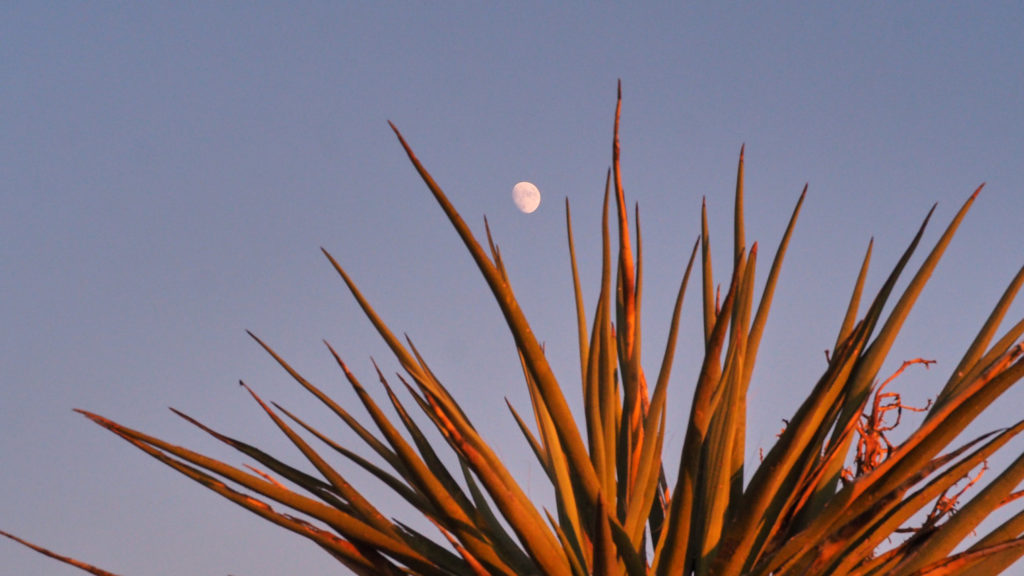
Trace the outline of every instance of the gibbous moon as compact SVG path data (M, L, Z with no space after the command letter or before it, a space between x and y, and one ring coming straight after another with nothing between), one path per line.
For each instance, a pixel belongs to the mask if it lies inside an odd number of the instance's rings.
M525 181L515 184L512 190L512 198L517 208L524 213L531 213L535 211L541 202L541 197L540 192L534 184Z

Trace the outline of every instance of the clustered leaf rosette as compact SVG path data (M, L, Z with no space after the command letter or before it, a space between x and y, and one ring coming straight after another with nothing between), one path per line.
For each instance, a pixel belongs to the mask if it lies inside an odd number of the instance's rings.
M701 206L701 230L681 279L663 354L651 389L641 359L642 242L638 223L631 230L620 168L621 87L615 113L612 165L606 178L602 224L602 270L597 303L589 320L580 287L568 201L566 222L579 344L583 422L574 419L565 394L514 295L500 253L485 222L486 242L481 244L396 128L392 127L411 162L451 222L489 286L513 336L531 402L532 424L510 404L508 408L554 489L555 510L538 509L408 338L396 337L332 254L324 253L404 370L395 377L405 396L377 369L392 415L380 406L328 343L329 350L370 418L362 421L295 370L265 342L253 336L299 385L317 398L361 438L371 457L339 443L276 403L269 404L245 387L307 461L299 468L175 410L178 415L255 461L259 467L230 465L82 410L84 415L160 461L259 516L307 538L358 575L681 575L892 575L897 576L991 574L1001 572L1024 554L1024 512L1018 512L969 544L962 544L992 512L1022 494L1014 491L1024 476L1024 454L979 486L989 458L1024 429L1024 420L949 448L971 422L1024 375L1024 318L995 338L1024 279L1022 267L933 401L923 409L904 405L878 376L898 332L981 187L960 208L901 293L894 289L923 236L934 207L875 296L861 309L872 244L868 247L825 370L770 449L757 463L745 462L746 397L779 273L807 188L800 195L756 303L754 290L758 245L747 245L744 230L742 149L735 193L732 271L722 295L713 275L706 207ZM704 348L681 453L665 455L666 400L684 297L698 251L700 255ZM432 536L386 516L346 480L344 469L328 460L337 457L367 472L428 519L437 532ZM885 434L898 424L904 409L924 412L921 424L895 446ZM40 551L97 575L109 573L9 536ZM444 444L428 442L424 423L439 431ZM618 226L614 239L609 223L611 209Z

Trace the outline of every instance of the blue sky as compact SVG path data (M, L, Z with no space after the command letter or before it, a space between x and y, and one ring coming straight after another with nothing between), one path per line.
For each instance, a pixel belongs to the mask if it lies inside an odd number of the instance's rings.
M204 491L70 411L82 407L237 463L244 462L167 411L173 405L228 433L292 454L238 385L238 380L347 437L243 332L250 328L343 401L354 401L321 341L326 339L372 384L371 355L391 372L397 368L318 249L325 246L342 262L395 331L407 332L538 500L547 494L501 398L528 406L510 338L484 284L386 125L393 120L475 231L487 215L522 303L568 390L579 386L564 224L564 199L569 198L588 305L597 297L600 196L609 163L616 80L623 79L623 175L628 198L639 203L644 234L648 371L657 366L675 288L698 229L701 197L707 196L718 263L726 262L736 161L745 143L748 232L771 255L803 185L810 189L777 292L751 391L749 455L765 447L822 370L869 237L876 238L870 288L877 288L934 202L939 204L928 243L979 183L988 183L890 356L889 372L909 357L935 358L937 367L908 373L898 384L908 403L933 397L1024 258L1020 233L1024 218L1024 10L1017 3L910 3L875 9L804 4L631 8L616 6L361 4L48 4L25 2L0 5L0 378L0 527L122 574L237 574L324 573L337 566L319 549ZM689 297L670 401L677 418L684 418L699 357L698 299ZM60 575L79 573L7 542L0 544L4 572ZM544 202L531 216L515 211L509 191L521 179L537 183ZM985 429L1006 425L1019 417L1019 391L984 415ZM681 445L683 425L669 426L669 458Z

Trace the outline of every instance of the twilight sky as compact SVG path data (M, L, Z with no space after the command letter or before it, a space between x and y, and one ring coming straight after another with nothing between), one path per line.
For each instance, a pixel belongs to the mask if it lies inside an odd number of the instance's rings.
M931 370L911 370L893 385L910 405L934 396L1024 258L1020 233L1024 220L1024 8L1012 2L944 7L921 2L881 11L809 5L653 8L460 5L307 3L299 8L272 3L102 4L7 2L0 10L0 528L126 575L327 573L339 567L311 543L265 523L159 464L70 410L81 407L237 464L247 461L169 413L169 405L298 463L298 456L236 383L240 379L343 439L350 437L244 334L252 329L310 378L348 404L355 401L321 341L327 339L375 391L371 356L393 373L394 363L319 250L322 245L340 260L395 331L409 335L538 501L549 495L502 399L529 406L512 343L484 283L386 125L393 120L476 232L487 214L519 298L574 401L579 380L563 204L569 198L588 308L597 296L600 199L611 150L616 80L623 81L623 171L628 200L639 202L644 235L647 371L657 370L675 290L699 226L700 197L707 196L718 275L726 278L736 160L745 142L748 238L761 241L761 279L803 184L810 190L787 257L752 384L748 456L756 459L822 371L869 238L876 238L869 290L877 289L933 203L939 202L927 245L979 183L988 183L899 339L884 373L917 356L939 360ZM685 416L700 353L698 291L690 291L670 396L670 415ZM0 543L0 572L62 576L80 573L6 541ZM544 201L533 215L516 211L509 194L520 179L537 183ZM983 416L985 430L1016 421L1024 396L1017 390ZM665 456L674 463L685 432L680 421L670 425ZM391 497L356 473L371 498Z

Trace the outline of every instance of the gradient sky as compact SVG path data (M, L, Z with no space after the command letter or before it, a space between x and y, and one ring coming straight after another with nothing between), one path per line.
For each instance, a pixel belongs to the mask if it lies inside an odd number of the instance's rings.
M928 244L979 183L988 182L898 341L884 373L915 356L939 360L930 371L912 370L894 385L908 403L923 403L938 391L1004 287L1024 262L1021 235L1024 218L1024 12L1019 3L911 3L875 10L799 5L651 8L462 5L448 10L415 3L194 4L5 2L0 11L0 528L125 575L326 573L340 568L316 547L205 491L70 411L82 407L230 461L246 462L168 412L173 405L223 431L299 459L237 384L239 378L343 439L350 437L247 337L250 328L343 402L355 402L321 341L329 340L367 384L374 384L371 355L390 373L398 368L319 251L322 245L340 260L395 331L407 333L535 497L548 495L501 398L529 406L510 338L480 276L386 125L393 120L477 232L486 213L523 306L574 400L579 378L564 223L564 198L570 199L588 308L597 295L600 198L610 160L616 80L623 81L623 173L628 199L639 203L644 234L646 369L656 371L677 283L698 230L701 196L707 196L719 276L726 274L736 160L746 143L748 238L762 241L762 278L802 186L810 190L786 261L752 386L748 455L765 448L824 367L867 242L876 238L870 288L876 290L933 203L939 203ZM684 418L699 360L699 306L695 291L688 296L670 399L670 418ZM0 542L0 571L6 574L80 574L7 541ZM538 184L544 203L530 216L515 211L509 191L521 179ZM985 430L1016 421L1024 396L1017 390L983 416ZM673 462L682 443L683 425L670 422L666 455ZM391 498L365 481L370 498Z

